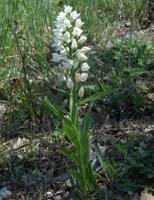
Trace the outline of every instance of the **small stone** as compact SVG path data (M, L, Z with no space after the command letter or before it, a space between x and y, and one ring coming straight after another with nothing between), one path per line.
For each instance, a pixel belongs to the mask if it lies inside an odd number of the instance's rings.
M49 191L46 193L47 197L48 198L52 198L53 197L53 193L50 191Z

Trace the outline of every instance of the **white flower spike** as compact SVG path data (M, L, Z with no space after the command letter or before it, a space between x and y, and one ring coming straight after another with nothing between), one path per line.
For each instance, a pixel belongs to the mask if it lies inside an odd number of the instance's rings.
M82 27L84 23L81 19L79 13L70 6L69 5L65 5L64 7L64 11L59 13L56 19L55 25L55 29L53 31L53 45L52 45L55 49L55 53L52 54L52 61L56 63L56 64L59 63L59 66L57 74L59 80L61 81L65 81L66 83L67 88L71 89L76 88L78 92L78 96L81 97L84 95L84 89L82 85L87 79L88 77L88 72L90 68L90 67L87 62L88 58L87 53L92 49L86 46L83 46L83 44L87 39L87 37L83 35L83 31ZM76 84L76 86L74 87L74 84Z

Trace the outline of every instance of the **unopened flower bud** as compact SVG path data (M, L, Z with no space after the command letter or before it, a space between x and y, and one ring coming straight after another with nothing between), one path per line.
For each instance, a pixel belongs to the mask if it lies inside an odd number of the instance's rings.
M64 33L63 38L64 42L69 43L70 41L70 33L68 31Z
M86 53L90 51L92 49L89 47L85 47L87 46L80 48L82 49L77 50L82 53Z
M75 80L76 82L80 82L80 73L76 73Z
M81 70L84 72L89 70L90 67L87 63L83 63L81 66Z
M76 19L75 24L75 26L80 28L84 23L80 20L82 19Z
M76 69L77 69L77 68L79 64L80 63L76 62L73 64L73 68Z
M79 38L78 42L81 44L83 44L87 39L87 37L83 35Z
M72 39L72 43L71 48L73 49L77 49L78 46L76 40L74 39Z
M82 98L84 95L84 90L83 86L81 86L78 92L78 96Z
M77 58L80 59L78 60L82 62L87 60L89 58L87 56L80 52L78 52L77 54Z
M68 78L67 83L66 84L69 89L73 89L74 84L71 78Z
M85 82L86 81L88 77L88 73L82 73L80 76L80 80L81 82Z

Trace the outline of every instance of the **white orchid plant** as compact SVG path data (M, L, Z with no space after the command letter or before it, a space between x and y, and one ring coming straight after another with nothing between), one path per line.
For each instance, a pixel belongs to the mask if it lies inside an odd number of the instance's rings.
M84 84L88 77L88 72L90 68L87 62L88 58L88 52L92 49L87 46L83 46L87 39L87 38L83 33L82 27L84 23L81 21L80 14L76 11L70 6L64 5L64 11L59 13L56 19L55 25L55 29L53 31L53 45L51 45L55 48L55 52L52 55L52 61L56 63L57 72L57 76L60 81L64 82L69 91L69 111L63 111L60 107L53 105L46 97L46 102L51 110L62 120L63 124L63 130L66 136L69 140L73 146L73 150L66 149L62 152L67 156L75 163L76 167L76 171L70 171L76 180L84 194L97 187L96 182L95 176L91 167L90 162L90 141L89 128L90 120L91 106L90 106L84 119L81 125L78 110L80 103L80 99L84 98ZM88 101L91 101L97 98L101 94L98 94L89 98Z

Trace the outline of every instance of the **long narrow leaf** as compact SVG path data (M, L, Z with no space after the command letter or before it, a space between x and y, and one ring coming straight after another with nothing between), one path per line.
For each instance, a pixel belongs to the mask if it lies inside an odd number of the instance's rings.
M133 77L137 77L143 75L147 73L147 70L142 69L138 68L133 68L135 69L131 69L129 72L130 76Z
M70 150L65 148L66 149L62 149L62 153L66 156L72 161L73 161L77 168L79 168L80 164L80 162L77 155L76 154L76 153Z
M81 105L85 104L86 103L91 102L104 97L108 95L112 92L111 90L107 90L105 91L97 92L97 93L89 97L84 99L85 100L80 100L78 104Z
M64 117L64 115L66 112L63 108L56 106L58 105L54 105L47 99L49 98L45 97L45 102L49 108L55 115L61 119L65 118Z
M71 120L67 119L68 118L63 118L63 129L65 134L74 146L76 148L76 152L77 150L79 154L81 150L80 146L80 143L79 132L76 127L75 128Z
M103 160L103 156L99 147L97 143L95 143L95 148L96 154L100 163L103 170L104 171L105 171L104 166Z
M81 175L80 172L77 172L70 170L69 169L70 174L74 177L79 185L81 190L85 192L86 188L86 184L84 179L83 181L82 173Z
M89 129L90 121L90 117L92 106L93 105L91 105L88 110L83 122L83 124L81 132L81 138L82 148L84 160L84 163L87 165L89 161L90 155L90 138Z
M94 187L92 188L95 189L98 187L96 181L96 176L95 176L91 167L90 163L89 161L86 172L86 177L89 182L88 184L92 186L90 187Z

